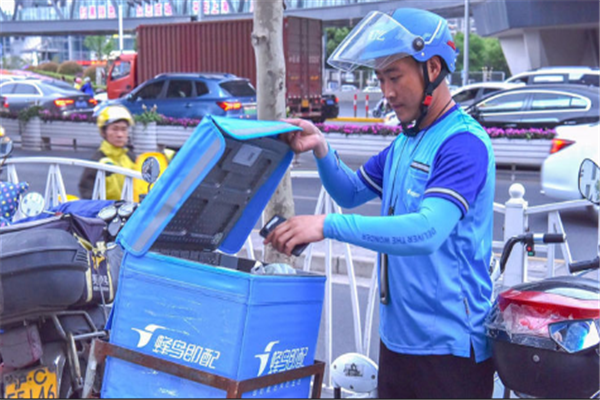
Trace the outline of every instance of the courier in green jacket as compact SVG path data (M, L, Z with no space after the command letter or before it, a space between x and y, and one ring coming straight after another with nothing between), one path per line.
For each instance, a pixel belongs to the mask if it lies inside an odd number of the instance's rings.
M131 150L127 147L130 127L134 126L134 121L132 116L126 108L122 106L115 105L104 108L99 115L97 119L97 125L103 140L99 148L92 157L92 161L98 161L98 162L130 169L135 169L135 161L136 157ZM106 199L117 200L121 199L121 194L124 182L124 176L119 174L113 174L106 172ZM86 168L83 173L79 183L80 198L89 199L92 197L97 170Z

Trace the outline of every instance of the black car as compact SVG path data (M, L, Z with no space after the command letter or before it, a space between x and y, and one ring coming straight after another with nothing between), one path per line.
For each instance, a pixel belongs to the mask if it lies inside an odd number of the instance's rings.
M337 118L339 114L339 101L337 97L333 94L323 94L321 102L322 102L322 116L319 122L323 122L327 119Z
M597 88L580 85L561 84L557 85L545 85L523 86L490 94L467 108L466 111L485 127L519 128L553 128L559 125L570 125L592 123L599 120L599 111L600 95Z
M2 108L11 112L17 112L21 110L34 105L38 105L54 114L59 114L64 116L68 116L72 114L92 114L97 102L94 98L82 92L71 87L66 83L59 81L21 80L19 81L7 82L0 84L0 95L6 100Z

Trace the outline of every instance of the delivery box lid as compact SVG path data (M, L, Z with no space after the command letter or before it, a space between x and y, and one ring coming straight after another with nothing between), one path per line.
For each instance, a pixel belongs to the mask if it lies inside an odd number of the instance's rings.
M135 255L141 255L152 249L176 248L182 250L213 250L218 249L227 253L235 253L240 250L292 161L293 153L288 145L277 138L278 134L301 130L297 127L283 122L258 121L206 116L196 128L119 234L117 240L126 250Z

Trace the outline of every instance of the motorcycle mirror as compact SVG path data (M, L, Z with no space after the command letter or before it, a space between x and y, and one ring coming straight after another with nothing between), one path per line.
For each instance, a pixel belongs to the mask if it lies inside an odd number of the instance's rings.
M118 210L118 215L123 218L126 218L130 216L135 210L137 206L135 203L128 202L128 203L123 204Z
M597 325L592 319L588 320L567 320L550 324L548 326L550 338L562 348L569 353L573 353L593 347L597 347L600 343L600 337Z
M45 205L45 201L44 197L40 194L36 192L30 192L22 198L19 204L19 211L27 217L34 217L42 213Z
M580 166L579 177L579 190L583 198L584 198L596 205L600 205L600 167L595 162L590 159L585 159Z
M114 205L110 205L108 206L103 208L98 212L97 217L107 222L113 219L117 214L117 209Z
M13 144L12 140L8 137L3 135L0 139L0 157L6 158L7 157L12 153L13 149Z
M113 237L116 237L121 227L121 221L120 217L116 216L108 225L107 230L109 234Z
M151 184L157 181L160 171L160 166L158 160L154 157L148 157L143 163L141 168L142 176L143 180Z

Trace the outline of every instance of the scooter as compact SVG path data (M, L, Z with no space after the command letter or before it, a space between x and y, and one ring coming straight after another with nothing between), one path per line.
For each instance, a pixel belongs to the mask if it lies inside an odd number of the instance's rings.
M36 193L29 193L19 202L19 210L26 217L35 217L43 213L54 214L48 218L14 224L0 231L0 394L5 398L21 397L38 398L80 398L92 339L109 337L105 325L117 284L117 273L111 273L111 265L117 270L121 261L110 250L120 253L118 246L105 240L115 237L128 216L121 212L123 220L119 220L118 229L108 230L108 224L100 218L87 218L67 213L63 214L45 210L43 197ZM152 161L148 161L146 179L151 180L156 175ZM92 393L100 394L102 370L97 370L97 384Z
M599 281L580 276L600 268L600 258L568 264L571 275L550 278L535 282L519 284L499 294L486 321L486 332L491 341L494 362L500 378L505 387L505 398L510 397L511 390L517 397L570 398L598 398L600 394L600 287ZM582 196L596 205L600 204L600 168L590 159L583 161L580 169L579 188ZM515 243L525 244L528 253L534 253L536 244L563 242L565 237L561 234L527 234L511 238L505 245L500 262L502 273Z

